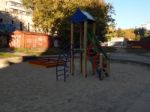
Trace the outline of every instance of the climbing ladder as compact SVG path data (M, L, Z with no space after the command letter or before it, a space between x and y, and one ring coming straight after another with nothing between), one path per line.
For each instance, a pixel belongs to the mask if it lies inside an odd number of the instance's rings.
M70 45L67 45L60 53L57 59L56 74L56 79L57 81L63 79L65 83L67 77L69 76L70 67L68 66L70 66L70 62L71 54ZM63 64L60 64L60 62L63 62Z

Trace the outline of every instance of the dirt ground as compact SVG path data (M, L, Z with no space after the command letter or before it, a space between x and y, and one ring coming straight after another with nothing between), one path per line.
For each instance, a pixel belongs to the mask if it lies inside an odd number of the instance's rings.
M121 63L115 62L111 63L110 77L105 78L101 82L96 75L94 76L90 75L92 74L90 65L88 71L88 76L86 79L80 74L78 68L78 64L76 67L76 72L74 76L68 77L67 82L60 81L56 81L55 74L55 68L44 68L31 65L26 62L22 63L16 64L6 68L0 69L0 112L125 112L132 106L134 102L142 93L146 89L150 87L150 70L148 67L140 65L129 63Z

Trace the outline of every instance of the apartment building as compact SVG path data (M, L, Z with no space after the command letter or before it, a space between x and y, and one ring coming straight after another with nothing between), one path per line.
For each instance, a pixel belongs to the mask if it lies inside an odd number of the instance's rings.
M0 9L0 22L3 23L1 22L8 24L14 24L17 29L19 29L27 31L33 31L33 27L31 26L33 26L32 17L32 11L23 7L21 0L1 0Z

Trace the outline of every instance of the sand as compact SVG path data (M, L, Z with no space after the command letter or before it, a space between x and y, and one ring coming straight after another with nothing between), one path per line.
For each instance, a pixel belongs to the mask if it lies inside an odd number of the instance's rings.
M74 76L70 76L67 80L67 82L60 81L56 81L55 74L55 68L44 68L31 65L26 62L18 64L15 64L11 66L0 70L0 112L126 112L134 103L137 100L144 90L150 88L150 71L148 67L141 65L134 64L130 63L121 63L115 62L111 63L111 72L110 77L105 78L101 82L96 75L92 77L90 67L90 65L88 71L88 76L86 79L79 73L78 66L76 66L76 72Z

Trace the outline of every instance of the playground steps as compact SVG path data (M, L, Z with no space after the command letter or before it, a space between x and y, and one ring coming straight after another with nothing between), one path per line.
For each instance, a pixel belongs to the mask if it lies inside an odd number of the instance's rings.
M68 64L70 63L70 60L69 59L65 59L64 63L61 65L60 64L56 66L56 79L57 81L63 79L65 83L67 77L69 76L69 70L70 72Z
M69 76L70 70L70 63L71 59L70 61L71 55L70 45L68 45L63 49L62 49L60 54L59 55L57 59L56 74L56 80L59 81L57 80L62 80L63 79L65 83L67 77ZM59 64L59 61L62 60L65 62L63 64Z

